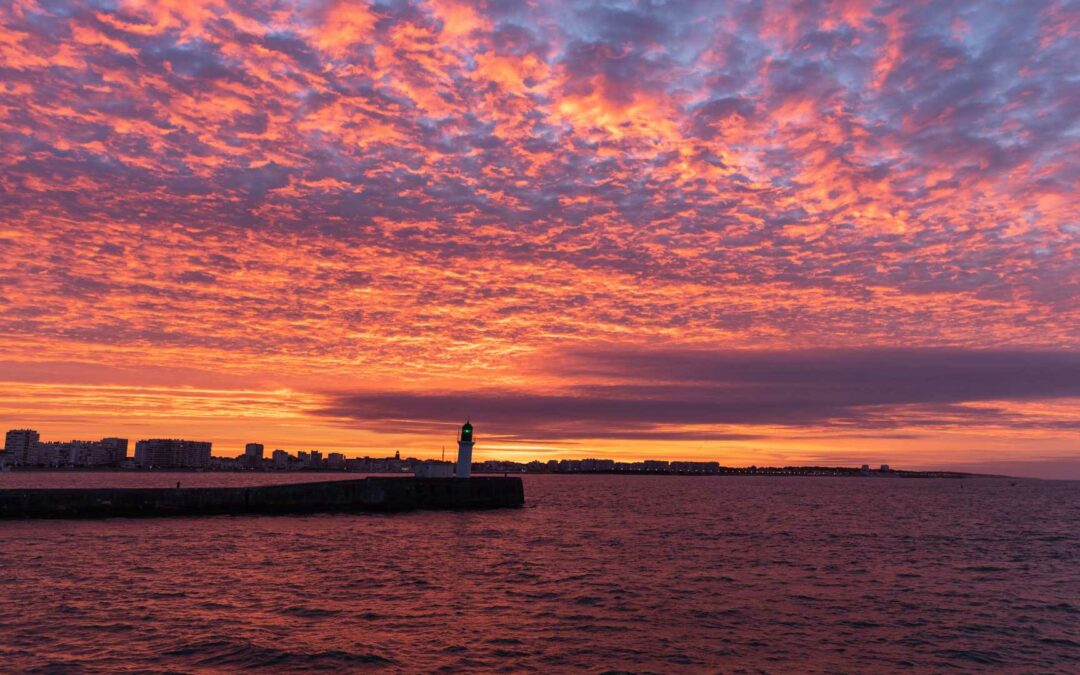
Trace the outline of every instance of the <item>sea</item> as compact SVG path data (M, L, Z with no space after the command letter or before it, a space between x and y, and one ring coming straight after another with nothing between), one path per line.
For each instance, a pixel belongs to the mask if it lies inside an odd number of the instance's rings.
M388 515L225 516L141 519L0 521L0 672L84 673L349 672L502 672L689 673L1080 672L1080 482L976 477L961 479L526 475L526 508L483 512L422 512ZM324 479L310 474L156 473L0 473L0 487L231 485Z

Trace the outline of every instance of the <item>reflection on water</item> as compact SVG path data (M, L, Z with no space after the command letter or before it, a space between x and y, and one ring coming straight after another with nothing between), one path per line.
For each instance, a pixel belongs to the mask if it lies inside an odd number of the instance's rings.
M0 660L5 670L42 669L214 671L244 668L361 670L385 665L393 670L604 669L662 672L741 669L868 672L913 667L922 670L1005 668L1068 671L1080 656L1076 630L1080 615L1080 483L982 479L950 480L623 476L526 476L527 509L505 511L379 515L257 516L137 520L0 522ZM257 474L25 474L3 474L0 488L25 480L72 480L99 485L235 484L262 479ZM312 480L312 474L272 475L271 481Z

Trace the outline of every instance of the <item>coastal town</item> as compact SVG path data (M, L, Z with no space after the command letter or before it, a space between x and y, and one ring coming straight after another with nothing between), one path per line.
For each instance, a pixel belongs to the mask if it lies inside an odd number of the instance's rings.
M350 472L372 474L432 475L449 463L443 460L402 457L398 451L391 457L352 457L340 452L324 452L313 449L292 452L277 448L267 453L263 443L247 443L243 453L235 457L214 456L212 442L180 439L146 439L135 442L133 455L128 455L129 439L111 437L98 440L42 441L38 430L13 428L6 433L0 464L1 470L132 470L247 471L287 472L295 471ZM503 460L488 460L471 463L471 472L482 474L535 473L580 474L699 475L756 475L957 477L965 474L939 471L901 471L882 464L874 468L867 464L857 467L800 466L768 467L726 467L715 461L675 461L655 459L636 461L619 461L612 459L583 458L522 462Z

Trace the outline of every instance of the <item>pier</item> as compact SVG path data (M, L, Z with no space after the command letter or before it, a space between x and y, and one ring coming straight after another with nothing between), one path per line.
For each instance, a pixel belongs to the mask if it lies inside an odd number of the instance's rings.
M77 489L0 489L0 518L85 518L187 516L234 514L286 514L336 512L400 512L416 510L467 510L522 507L525 501L522 480L516 477L440 478L399 478L371 477L362 479L228 488L99 488Z

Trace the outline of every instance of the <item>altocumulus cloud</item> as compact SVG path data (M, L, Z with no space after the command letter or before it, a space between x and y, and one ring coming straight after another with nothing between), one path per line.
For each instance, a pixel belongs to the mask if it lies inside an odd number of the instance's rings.
M1068 403L1037 403L1075 395L1075 350L1080 349L1080 245L1076 220L1079 6L1072 0L609 2L422 0L197 0L175 3L118 0L0 1L0 357L31 379L44 366L57 379L103 384L185 364L187 382L266 383L306 392L363 377L384 390L334 392L323 410L355 428L388 419L418 435L472 413L489 433L529 437L744 438L778 426L894 436L921 425L979 425L1023 451L1041 443L1072 452ZM865 345L1009 349L1005 352L847 351ZM43 399L9 398L13 419L38 420ZM714 351L637 352L628 347L678 343L714 347ZM475 372L517 388L478 391ZM523 371L519 361L549 354L551 367ZM606 352L567 352L569 345L617 345ZM729 350L746 344L781 350L754 354ZM790 352L804 346L844 348L833 352ZM1043 433L1019 433L1029 425L1054 426Z

